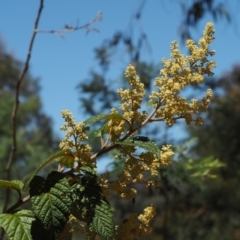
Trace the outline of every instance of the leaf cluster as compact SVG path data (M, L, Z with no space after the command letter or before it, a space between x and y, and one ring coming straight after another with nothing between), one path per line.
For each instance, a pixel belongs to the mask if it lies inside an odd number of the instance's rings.
M109 204L103 196L100 187L96 181L96 176L92 175L92 173L88 173L84 176L80 177L75 176L71 176L66 173L62 173L54 171L48 175L46 179L37 175L33 177L29 185L29 199L32 205L32 210L28 210L14 209L14 206L8 209L6 213L0 215L0 224L6 232L10 239L61 239L61 234L68 225L72 215L76 218L86 223L89 230L93 231L104 239L112 239L114 230L112 218L112 210ZM22 197L23 183L19 181L0 181L0 187L10 187L18 191L20 198ZM71 239L71 233L69 231L67 239ZM23 203L23 201L19 200L18 204ZM26 184L23 188L27 188Z

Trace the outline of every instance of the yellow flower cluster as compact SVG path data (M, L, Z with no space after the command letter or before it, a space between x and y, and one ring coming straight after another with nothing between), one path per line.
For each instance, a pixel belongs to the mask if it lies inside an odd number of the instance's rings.
M60 129L65 131L65 138L60 142L59 147L63 150L70 151L74 154L75 158L75 162L79 162L79 165L83 166L87 165L92 166L92 163L90 159L92 151L91 147L87 144L84 144L80 142L88 139L88 137L86 134L88 127L87 127L81 122L77 123L69 110L63 110L62 112L62 116L65 120L65 123Z
M180 92L188 85L192 85L203 82L205 74L209 76L214 75L211 71L215 66L215 62L207 60L208 55L212 56L216 52L212 51L209 51L209 44L214 40L213 33L214 35L213 24L208 23L204 31L204 36L199 41L198 47L193 40L187 40L186 44L191 56L185 56L179 51L177 42L173 41L171 48L171 58L168 60L164 59L162 60L164 68L160 72L161 77L155 79L154 85L158 88L158 92L153 91L149 99L157 104L155 104L157 110L154 118L163 120L170 126L172 126L178 117L185 118L187 124L190 124L193 120L197 126L202 123L201 118L194 119L192 115L198 113L201 111L206 111L209 103L212 97L212 92L209 88L206 93L204 98L199 101L195 99L188 100L184 97L179 96Z
M168 164L171 162L171 157L175 154L172 150L170 145L162 146L161 152L159 158L158 158L153 154L149 152L145 152L141 153L138 157L134 157L133 153L136 149L132 146L127 146L122 148L122 152L117 157L118 161L125 161L124 167L121 173L118 177L118 180L111 182L110 184L101 178L101 186L105 186L107 189L117 193L119 197L123 198L130 199L136 196L137 190L133 187L129 189L129 184L138 183L145 183L145 186L154 186L159 187L159 181L151 180L146 181L144 177L147 173L148 176L157 177L159 174L159 168ZM109 196L109 193L106 194Z
M153 205L150 206L144 209L144 213L139 215L138 220L139 218L139 220L144 226L148 226L149 224L156 214L156 207Z
M135 214L131 214L129 218L124 221L121 225L117 227L117 233L114 239L115 240L119 240L126 239L127 237L128 240L141 239L146 236L152 232L152 228L150 227L150 223L153 219L156 214L156 210L155 206L152 205L144 209L144 213L138 216Z
M119 140L120 136L125 133L124 128L125 121L124 120L116 119L110 119L112 120L108 121L107 126L109 130L108 132L110 137L111 141L114 142L118 140ZM116 114L119 112L114 108L111 109L111 114Z
M120 110L121 109L123 113L123 117L129 121L132 125L134 122L142 122L146 117L147 116L145 112L139 112L143 98L145 94L144 84L140 82L139 77L137 76L135 67L133 65L129 65L125 71L125 75L128 79L129 85L130 85L130 89L120 89L117 91L120 97L123 102L120 106Z
M119 195L119 197L126 199L130 199L134 198L137 194L137 190L134 188L129 188L128 186L129 182L126 182L122 179L117 181L111 182L109 187L110 189L111 190L115 192Z
M171 161L171 159L174 154L174 152L172 150L171 145L165 145L167 146L162 146L161 152L160 159L161 166L166 165L168 165Z
M124 240L122 239L134 240L140 235L139 228L139 222L136 214L131 214L128 219L127 219L119 226L117 226L116 231L117 233L114 239L115 240Z
M147 124L156 121L165 121L170 127L180 118L184 118L187 124L189 124L194 121L197 126L203 123L202 118L195 116L199 113L206 110L212 97L212 92L209 88L202 99L188 99L180 95L183 89L190 85L202 83L204 79L204 75L211 76L215 63L207 59L208 56L214 56L214 51L209 51L209 44L214 40L213 36L214 32L212 23L207 23L203 36L196 45L192 40L187 40L186 45L189 52L189 56L185 56L179 51L177 42L173 42L171 48L171 56L169 60L163 59L163 64L164 68L160 71L160 77L155 79L154 85L157 87L158 91L153 91L149 97L149 105L153 108L150 115L140 109L145 93L144 84L140 82L139 78L133 65L129 65L126 70L125 74L128 79L130 89L120 89L117 91L122 101L119 108L122 112L122 117L116 109L112 109L110 114L107 117L107 122L101 129L101 138L102 148L96 153L92 155L92 148L83 142L88 140L87 132L89 129L83 122L77 123L72 115L69 111L62 111L62 115L65 120L65 124L60 129L66 131L65 137L60 144L61 149L72 152L79 166L88 166L95 167L95 159L114 149L116 150L116 161L121 161L120 165L124 165L120 174L114 179L110 178L108 173L98 177L98 182L103 189L103 194L108 198L112 192L117 193L118 197L129 199L134 198L137 194L137 190L131 187L135 183L145 183L146 187L151 186L160 186L156 178L159 174L159 168L169 164L174 153L170 145L162 146L161 150L151 142L143 140L139 138L132 138L139 130ZM143 214L139 215L133 214L123 223L117 229L115 240L124 239L124 235L129 240L143 237L151 232L151 228L149 224L156 213L155 207L151 205L145 209ZM142 153L136 154L137 147L145 149ZM138 144L134 143L134 139L138 139Z
M171 160L171 159L174 154L170 145L165 145L167 146L162 146L160 157L158 158L152 154L148 152L144 153L141 153L139 157L144 164L144 171L149 171L152 177L153 176L158 176L159 174L159 168L166 165L170 164Z

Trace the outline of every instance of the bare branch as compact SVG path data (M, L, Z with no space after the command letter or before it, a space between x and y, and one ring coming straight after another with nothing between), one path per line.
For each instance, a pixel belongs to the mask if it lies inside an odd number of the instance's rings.
M9 158L6 168L7 180L11 181L11 168L13 163L15 159L17 148L17 116L19 105L19 100L20 90L21 84L28 70L30 60L33 46L34 42L37 32L36 30L38 27L39 22L43 7L44 7L44 0L40 0L40 3L37 15L35 21L34 25L34 29L30 41L27 55L26 60L24 66L16 83L16 87L15 100L13 108L11 117L12 123L12 147ZM7 188L6 196L4 205L3 209L3 213L7 208L7 206L10 200L10 190L11 189Z
M149 122L155 122L164 121L164 118L152 118L154 119L150 119ZM183 116L179 116L177 117L172 118L175 120L186 118Z
M85 29L87 33L91 31L98 31L98 29L91 27L94 23L102 20L102 12L100 11L99 10L97 14L89 23L79 26L78 21L76 25L77 26L67 25L67 24L62 28L58 30L45 30L35 29L36 32L43 33L53 34L60 35L62 37L64 37L64 34L67 33L74 32L81 29Z

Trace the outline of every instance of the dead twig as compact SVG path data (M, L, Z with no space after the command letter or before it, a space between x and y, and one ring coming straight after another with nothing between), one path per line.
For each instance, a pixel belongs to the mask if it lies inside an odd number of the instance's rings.
M67 33L74 32L81 29L85 29L87 33L91 31L98 31L98 29L91 27L93 23L97 22L102 20L102 12L100 11L99 10L97 14L89 23L79 26L78 21L76 25L77 26L67 25L67 24L62 28L58 30L45 30L35 29L36 32L43 33L53 34L60 35L62 37L64 37L64 34Z

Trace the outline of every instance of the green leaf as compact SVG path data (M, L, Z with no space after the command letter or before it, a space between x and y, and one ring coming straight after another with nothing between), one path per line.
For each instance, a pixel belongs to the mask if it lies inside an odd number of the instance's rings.
M0 188L11 188L17 191L21 191L24 185L24 183L18 180L7 181L5 180L0 180Z
M95 232L103 239L106 240L112 240L113 238L114 231L113 216L113 211L109 204L105 201L102 198L100 205L96 205L95 209L95 213L92 221L90 225L94 231Z
M79 220L84 221L88 224L92 230L104 239L113 239L114 228L113 219L113 212L109 204L103 195L101 188L98 183L96 175L86 175L80 179L80 181L72 186L69 194L72 200L73 204L72 214L78 218Z
M61 151L60 151L55 154L54 154L50 157L44 162L31 174L26 183L24 187L24 191L26 189L35 175L44 167L51 162L55 160L65 156L69 156L71 153L69 151L63 150Z
M145 142L141 141L140 141L129 139L126 140L121 142L115 142L116 144L132 146L139 147L148 151L149 152L153 153L154 154L158 157L160 156L160 152L161 153L159 148L154 142L150 141Z
M158 104L159 103L159 99L150 99L146 105L147 106L155 107L157 103Z
M104 135L104 134L108 134L110 130L110 126L109 128L108 123L110 120L106 122L102 127L91 132L92 133L88 135L89 139L94 138L100 137Z
M97 182L97 176L95 175L89 174L91 175L85 175L85 176L81 178L79 182L71 186L71 191L70 189L69 195L72 200L74 207L74 215L80 220L82 220L88 223L90 223L92 220L94 214L94 210L97 204L99 204L101 199L103 198L102 192L100 187Z
M127 122L127 121L122 115L118 114L99 114L101 115L97 115L90 118L85 121L84 120L84 124L89 125L98 121L103 120L112 119L116 119L123 120Z
M88 166L83 166L79 169L85 173L93 175L96 175L97 171L97 170Z
M37 176L33 178L32 182L30 184L30 192L31 196L32 208L36 216L41 222L46 230L50 233L51 239L57 239L59 235L64 228L69 216L70 212L71 204L71 200L68 195L69 186L68 182L63 173L55 172L51 172L47 178L45 182L42 178Z
M68 168L73 168L74 166L75 159L74 155L70 152L68 154L68 152L63 155L55 159L55 161L67 167Z
M217 159L215 159L212 157L207 157L207 158L196 160L191 160L190 158L186 164L186 169L190 172L192 177L198 178L205 177L212 178L216 178L217 176L216 174L212 174L211 172L216 169L221 167L225 167L225 164L221 162Z
M32 240L31 231L31 225L34 219L35 219L33 214L31 211L27 210L21 210L13 214L1 214L0 217L0 226L4 229L10 240Z
M88 135L89 139L100 137L103 135L103 131L105 127L105 125L100 128L95 130Z

